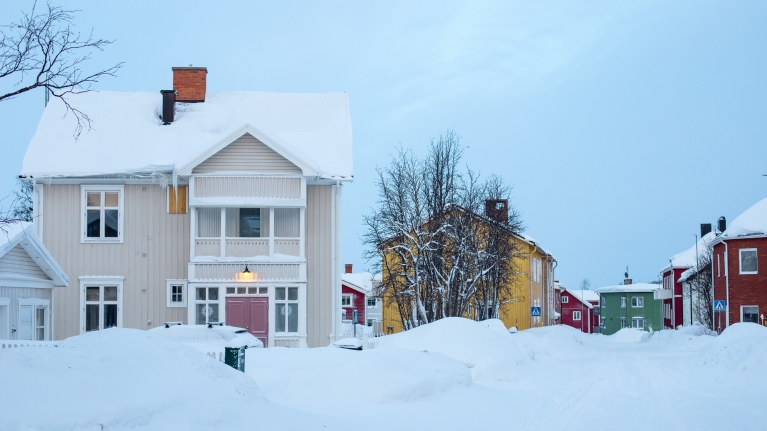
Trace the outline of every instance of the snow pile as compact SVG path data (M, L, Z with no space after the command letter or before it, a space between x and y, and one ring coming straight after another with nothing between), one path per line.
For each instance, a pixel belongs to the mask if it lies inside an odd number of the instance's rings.
M736 323L726 329L701 350L698 365L709 369L715 372L735 373L745 371L751 371L761 375L767 384L767 373L763 372L767 364L767 327L752 323Z
M412 351L397 349L378 349L358 351L335 348L319 348L315 349L268 349L247 351L245 372L256 381L270 399L287 404L297 405L317 411L336 408L340 404L356 407L373 404L397 404L423 400L457 387L467 387L472 385L471 374L463 365L439 353Z
M192 346L202 351L207 352L211 348L235 347L246 346L249 348L263 348L263 343L243 328L234 327L225 325L221 326L215 325L208 327L204 325L168 325L168 327L163 326L149 330L149 334Z
M0 421L0 430L32 429L78 429L101 430L143 429L158 430L183 429L238 429L250 423L277 425L289 421L289 428L299 429L325 420L276 406L264 399L257 384L248 376L187 346L137 330L114 328L74 337L58 343L59 347L30 347L0 351L0 387L4 388L0 395L0 405L4 406Z
M362 289L368 292L368 295L372 290L373 273L365 272L360 272L356 273L346 273L342 274L342 282L350 283L357 287Z
M733 220L722 235L723 238L729 238L754 235L763 235L767 234L767 198L764 198L745 211Z
M611 335L606 336L608 341L618 343L635 343L641 341L642 339L648 332L634 328L624 328Z
M507 381L517 379L522 372L519 367L532 363L535 357L535 352L523 343L528 339L520 337L521 333L512 335L501 329L503 325L501 321L479 322L462 318L453 317L439 320L405 332L381 338L377 348L395 348L442 353L460 362L470 369L474 380Z
M644 342L663 345L666 348L676 349L681 348L699 348L703 345L707 344L713 337L717 336L717 333L707 328L699 322L695 322L695 324L677 328L676 330L668 329L660 331L645 333L640 341Z

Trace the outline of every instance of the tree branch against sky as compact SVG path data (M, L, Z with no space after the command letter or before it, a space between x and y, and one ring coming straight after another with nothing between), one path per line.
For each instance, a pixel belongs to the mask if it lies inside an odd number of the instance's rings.
M75 139L80 135L84 127L91 128L91 121L87 114L69 102L67 96L91 91L91 86L104 76L114 76L122 66L121 62L105 69L92 70L85 67L94 51L102 51L114 41L94 38L92 29L86 36L74 29L73 19L78 10L68 10L48 3L42 8L35 1L30 12L23 12L19 20L0 27L0 101L9 100L19 95L37 88L44 88L51 96L59 99L66 107L67 113L71 113L77 118L77 125L74 133Z

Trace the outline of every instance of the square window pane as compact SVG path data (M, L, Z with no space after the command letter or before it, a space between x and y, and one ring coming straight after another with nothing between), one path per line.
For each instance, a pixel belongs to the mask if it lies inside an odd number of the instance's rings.
M95 304L87 304L86 307L86 327L85 329L87 332L97 330L99 329L99 305Z
M218 288L216 287L210 287L212 288L208 288L208 300L212 300L214 301L218 300Z
M219 304L208 304L208 322L210 323L214 323L219 321L218 314L219 308Z
M757 254L755 250L748 250L746 251L741 251L741 272L757 272Z
M298 332L298 304L293 303L288 305L288 332Z
M117 286L104 286L104 301L117 301L117 296L118 290Z
M196 289L197 294L196 295L196 299L199 300L206 300L206 292L207 288L201 287Z
M100 210L87 210L86 227L86 233L87 237L93 238L97 238L101 236L100 231Z
M286 304L276 304L275 311L275 332L285 332L286 328L285 327L285 322Z
M226 294L231 295L235 294L235 288L233 287L227 287L226 290Z
M264 295L268 294L268 288L266 287L260 287L259 290L259 294Z
M196 324L203 324L207 323L206 318L208 312L207 308L207 304L196 304L196 308L195 306L196 311L195 313L196 317L195 322L196 320Z
M261 237L261 227L260 208L239 208L239 227L238 237Z
M117 192L106 192L105 195L105 207L119 207L118 194Z
M284 287L280 287L275 289L275 299L278 300L285 300L285 289Z
M758 307L743 307L743 321L745 322L758 323Z
M258 289L254 287L250 287L249 289L248 287L248 294L251 295L257 294Z
M117 325L117 304L104 304L104 329L118 326Z
M37 328L36 331L36 340L40 341L45 339L45 329L43 328Z
M86 301L99 301L100 299L100 288L98 287L87 287L86 290Z
M94 206L99 207L101 204L101 192L88 192L87 195L87 206Z
M237 290L237 294L245 294L246 292L246 288L244 287L238 287Z
M118 226L119 210L104 210L104 237L111 238L118 237Z
M294 287L290 288L288 288L288 300L298 300L298 288Z
M41 307L36 309L36 326L40 327L45 325L45 308Z

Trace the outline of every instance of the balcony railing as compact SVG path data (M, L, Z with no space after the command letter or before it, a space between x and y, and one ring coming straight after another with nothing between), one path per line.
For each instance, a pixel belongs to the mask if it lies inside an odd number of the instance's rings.
M270 256L270 241L274 241L273 254L292 256L297 257L301 255L300 250L300 240L296 238L277 238L273 239L269 238L226 238L223 253L223 257L245 258L266 256ZM195 241L195 257L222 257L221 238L197 238Z

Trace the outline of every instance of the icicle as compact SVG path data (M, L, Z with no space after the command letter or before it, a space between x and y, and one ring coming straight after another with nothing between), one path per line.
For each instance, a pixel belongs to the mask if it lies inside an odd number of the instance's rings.
M174 168L172 175L172 180L175 196L175 201L178 206L178 177L177 172Z

